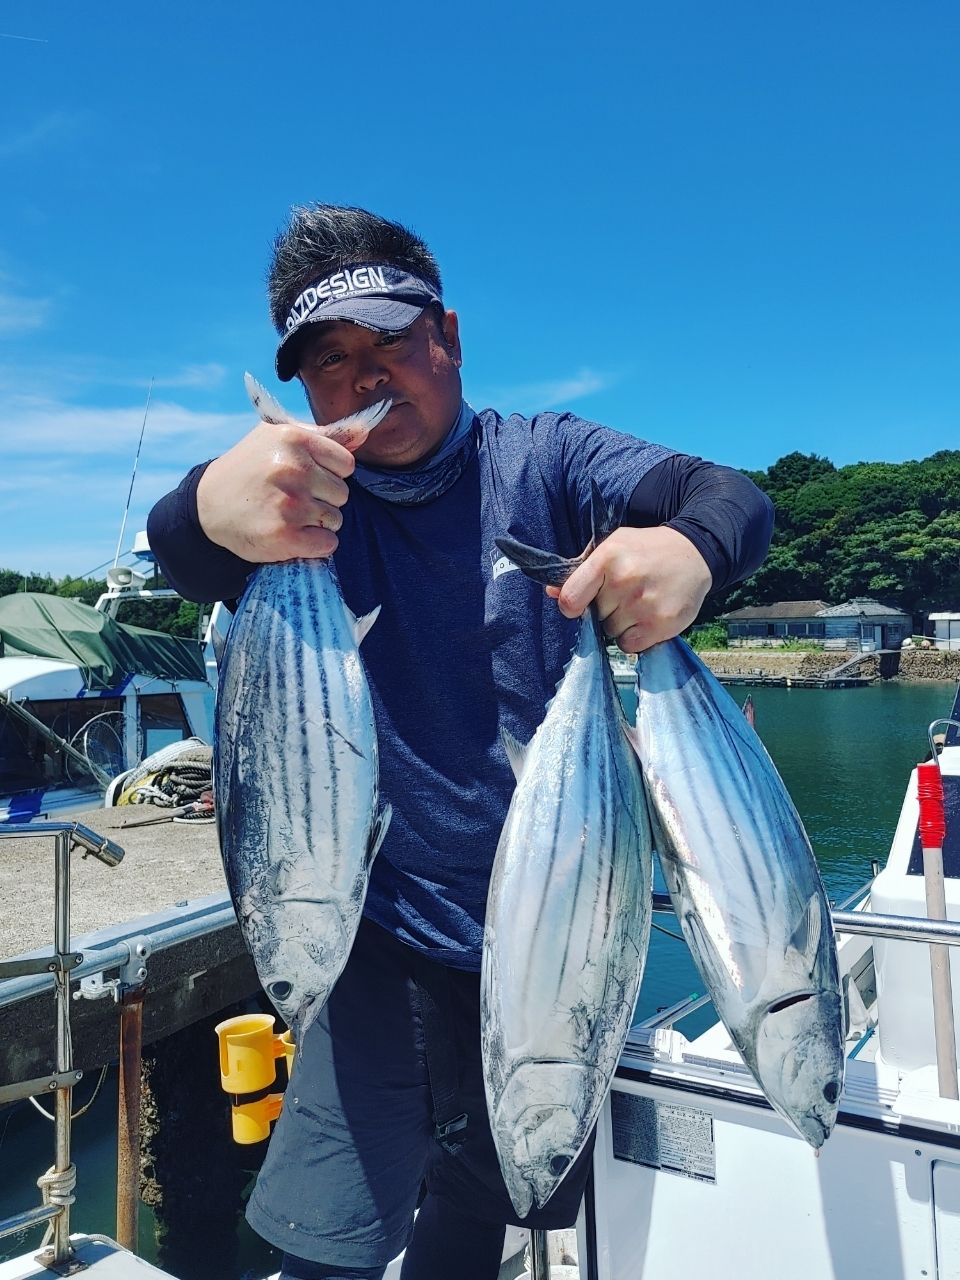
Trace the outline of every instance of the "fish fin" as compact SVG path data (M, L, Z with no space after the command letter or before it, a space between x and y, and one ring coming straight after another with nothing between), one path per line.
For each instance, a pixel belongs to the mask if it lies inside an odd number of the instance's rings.
M802 957L808 971L812 972L820 942L823 928L822 912L818 897L814 895L810 900L806 909L791 938L790 945Z
M505 729L501 729L501 739L516 780L519 781L525 766L529 743L523 744Z
M244 375L244 385L251 403L263 421L274 425L297 422L297 418L286 409L247 371Z
M377 605L373 610L360 617L352 616L352 627L356 644L359 646L379 616L381 606Z
M640 740L639 733L635 725L631 725L625 719L621 719L621 728L630 745L638 759L642 759Z
M333 423L317 427L316 429L337 439L342 435L349 435L357 430L370 431L380 423L392 407L392 398L379 401L368 407Z
M724 1007L724 997L734 982L715 945L698 917L688 910L682 921L682 926L698 969L718 1010ZM740 996L747 1003L755 997L755 989L736 983Z
M366 863L369 868L381 846L389 827L392 816L392 806L386 802L380 809L375 818L370 833L368 844Z
M604 540L619 526L620 522L616 515L616 505L606 500L595 480L591 479L591 527L592 533L591 550L599 545Z
M501 551L520 568L525 575L544 585L561 586L575 569L583 562L592 546L580 556L574 558L564 557L556 552L550 552L531 547L508 536L495 538L496 544Z

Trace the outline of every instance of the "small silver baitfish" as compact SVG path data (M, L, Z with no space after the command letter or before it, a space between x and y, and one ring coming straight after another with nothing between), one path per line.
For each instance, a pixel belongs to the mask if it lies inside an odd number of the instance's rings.
M686 644L678 639L658 644L640 655L637 668L637 745L650 800L657 850L679 923L720 1018L772 1106L813 1148L821 1147L835 1124L844 1071L842 1011L837 958L828 902L808 837L777 770L743 712Z
M357 620L343 601L332 559L300 559L258 567L251 577L228 634L219 675L215 722L214 775L219 837L227 881L244 938L265 992L300 1042L335 985L351 950L367 889L370 866L389 825L390 807L378 808L378 754L372 702L357 648L380 610ZM338 423L312 429L355 449L388 411L390 402L382 402ZM295 422L248 374L247 387L256 408L267 422Z
M502 734L517 782L497 850L489 889L482 958L481 1033L486 1098L499 1162L514 1207L521 1217L547 1201L585 1145L608 1091L631 1022L647 951L651 916L652 840L643 786L598 625L591 611L581 621L578 644L542 723L527 747ZM560 584L576 564L499 538L499 548L535 580Z

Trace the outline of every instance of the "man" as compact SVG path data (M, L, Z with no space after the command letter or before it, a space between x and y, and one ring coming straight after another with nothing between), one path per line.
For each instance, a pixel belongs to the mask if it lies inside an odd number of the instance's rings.
M578 616L593 603L607 632L630 654L677 634L693 622L707 593L751 573L765 554L772 523L771 505L744 476L563 414L502 418L490 409L477 414L462 400L458 317L443 305L438 264L410 230L362 210L320 205L296 210L275 244L269 286L280 379L300 378L316 423L329 423L386 398L393 408L356 454L300 425L259 425L226 454L195 470L151 513L149 540L168 579L188 598L207 600L239 597L255 564L333 555L346 601L358 617L379 604L382 612L361 649L376 711L382 796L394 806L391 826L373 867L363 922L346 968L323 1014L308 1033L247 1215L255 1229L285 1252L284 1277L374 1280L405 1246L404 1280L492 1280L497 1274L506 1223L516 1221L499 1169L486 1117L479 1051L479 977L484 907L492 861L514 784L499 730L526 742L534 734L575 643ZM622 523L557 590L536 588L496 548L499 534L573 557L589 542L591 480L623 514ZM588 1146L546 1206L523 1224L556 1229L574 1222L591 1157Z

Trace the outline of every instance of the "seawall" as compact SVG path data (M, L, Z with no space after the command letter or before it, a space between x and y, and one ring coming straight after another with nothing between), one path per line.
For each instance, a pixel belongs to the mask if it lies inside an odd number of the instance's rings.
M852 655L819 650L789 651L764 648L738 648L724 650L702 651L699 656L714 674L734 676L807 677L820 676L844 662ZM856 667L851 667L845 674L884 679L897 679L907 681L960 681L960 651L908 649L899 652L863 653Z

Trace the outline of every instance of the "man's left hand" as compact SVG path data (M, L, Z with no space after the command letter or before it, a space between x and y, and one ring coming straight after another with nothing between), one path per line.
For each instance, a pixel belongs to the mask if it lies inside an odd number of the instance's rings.
M680 633L693 623L712 584L711 572L699 551L684 535L671 528L664 526L649 528L622 527L614 531L567 580L561 589L547 588L547 593L557 599L561 612L568 618L578 617L595 601L604 632L626 653L637 653Z

